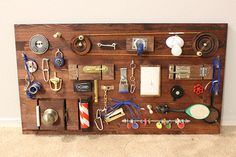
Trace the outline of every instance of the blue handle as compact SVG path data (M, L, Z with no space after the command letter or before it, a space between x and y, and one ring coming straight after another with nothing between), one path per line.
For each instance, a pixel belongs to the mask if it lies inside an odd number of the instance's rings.
M143 54L144 50L144 44L142 42L138 42L136 43L137 51L138 55L141 56Z

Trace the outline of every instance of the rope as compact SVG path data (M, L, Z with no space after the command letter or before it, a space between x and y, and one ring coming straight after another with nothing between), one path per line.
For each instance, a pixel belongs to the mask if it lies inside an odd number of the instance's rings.
M25 67L26 68L27 76L27 82L28 80L30 86L31 83L30 74L29 69L27 63L28 59L29 60L26 54L24 53L22 53L23 58ZM31 99L33 98L33 94L28 91L28 90L27 88L26 93L27 97Z
M134 119L140 119L140 109L141 107L136 104L132 102L130 101L132 100L122 101L114 99L111 99L115 102L117 102L117 103L107 108L107 112L109 113L113 112L118 109L124 106L128 109L133 120ZM138 115L139 116L135 116L134 112L137 111ZM135 110L132 110L133 109Z

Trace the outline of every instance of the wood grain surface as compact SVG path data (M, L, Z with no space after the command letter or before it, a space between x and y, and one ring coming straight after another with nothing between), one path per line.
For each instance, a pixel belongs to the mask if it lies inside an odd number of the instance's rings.
M154 109L157 105L166 104L171 108L182 109L187 107L191 104L200 103L210 105L210 95L208 90L199 96L193 93L193 86L199 83L204 86L211 80L173 80L169 79L169 65L172 64L176 65L180 64L193 65L212 65L214 57L219 56L221 61L221 83L219 95L215 99L215 106L221 113L222 105L223 85L224 77L227 33L227 24L34 24L30 25L22 24L16 24L15 29L16 51L21 112L22 126L23 133L48 134L146 134L187 134L204 133L211 134L220 133L220 119L217 123L209 124L201 120L196 120L182 113L177 113L159 114L155 112L151 115L146 107L147 104L151 104ZM115 89L108 92L109 105L116 103L109 99L114 98L120 100L131 100L147 110L141 111L141 118L160 119L164 118L169 119L183 118L192 120L184 129L179 129L174 123L171 129L161 128L163 129L157 129L154 122L145 126L141 123L139 129L127 129L126 125L120 121L124 118L131 118L128 110L124 108L126 116L118 119L108 124L104 123L104 130L100 131L94 126L94 121L96 110L103 107L103 90L101 90L101 85L114 85ZM75 71L76 66L89 65L114 65L114 76L111 75L98 79L99 99L99 103L90 103L89 107L91 128L86 131L79 130L79 123L78 102L80 98L92 96L94 98L94 92L74 92L73 81L79 78L69 75L69 66L73 66L72 72L79 73ZM55 104L59 110L61 116L65 115L60 112L67 111L67 119L65 126L63 121L60 122L59 126L54 128L48 127L37 128L36 123L36 114L35 109L36 105L46 100L52 101L48 104L58 101L65 100L65 109L60 107ZM161 65L161 97L140 97L140 65ZM27 98L24 90L26 73L22 53L35 60L38 65L38 69L34 74L34 79L42 83L42 89L33 100ZM217 38L219 42L219 46L214 55L206 58L198 57L193 49L193 45L195 36L203 32L213 33ZM128 68L128 81L131 74L130 65L132 58L137 66L135 70L136 86L135 93L119 93L118 89L120 78L120 68ZM146 52L141 56L138 56L136 51L127 51L127 38L146 36L153 38L154 45L153 50ZM53 72L57 71L57 76L63 79L62 89L58 92L53 92L50 88L48 83L44 82L42 75L42 58L50 58L50 76L53 77ZM182 55L178 57L171 56L171 50L166 45L166 39L170 36L169 32L185 32L179 35L185 42ZM42 55L38 55L32 52L29 47L29 39L36 34L42 34L49 40L50 44L49 50ZM87 54L82 56L71 50L71 40L79 35L83 35L89 38L91 42L91 49ZM52 62L58 48L63 52L65 60L65 65L60 68L55 68ZM170 94L170 90L175 85L179 85L184 89L185 93L183 97L174 101ZM116 43L117 45L115 50L109 47L98 47L96 43L109 44ZM62 38L54 38L53 35L57 32L62 32ZM45 102L42 107L47 108ZM61 120L65 117L60 117Z

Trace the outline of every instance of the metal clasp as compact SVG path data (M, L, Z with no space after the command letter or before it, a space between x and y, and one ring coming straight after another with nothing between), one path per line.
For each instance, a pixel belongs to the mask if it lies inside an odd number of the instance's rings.
M48 82L49 80L50 74L49 63L49 59L47 58L43 58L42 61L42 68L43 78L45 82Z
M108 44L97 43L97 46L100 47L113 47L114 51L116 48L117 43L116 45L116 43Z
M83 68L83 72L88 73L100 73L102 71L103 72L107 72L108 71L108 67L105 65L99 66L101 65L97 66L84 66Z
M96 112L96 116L94 120L95 125L99 131L102 131L104 129L102 120L101 116L102 118L102 112L99 108Z

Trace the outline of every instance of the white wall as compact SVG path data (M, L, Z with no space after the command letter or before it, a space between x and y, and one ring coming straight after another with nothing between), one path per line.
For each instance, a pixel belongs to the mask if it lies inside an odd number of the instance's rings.
M24 23L28 24L35 23L184 23L207 23L222 22L229 23L228 38L225 79L223 107L223 124L226 125L232 124L236 125L236 108L235 101L236 95L234 91L236 88L236 75L235 71L236 53L236 0L180 0L176 1L172 0L118 0L114 1L110 0L68 0L64 1L56 0L0 0L0 53L1 57L0 64L0 89L1 87L0 96L0 126L20 126L20 114L19 105L17 76L15 50L14 35L14 24L19 23Z

